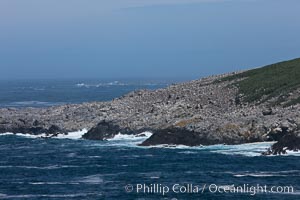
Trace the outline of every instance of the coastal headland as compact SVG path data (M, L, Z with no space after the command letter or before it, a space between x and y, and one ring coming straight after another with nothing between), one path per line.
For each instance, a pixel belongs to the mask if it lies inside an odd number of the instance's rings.
M89 130L83 137L84 139L101 140L112 138L119 133L126 134L139 134L145 131L149 131L154 134L139 145L148 146L163 144L194 146L220 144L238 144L268 141L278 141L265 154L284 154L287 150L298 151L300 147L300 58L255 69L208 77L188 82L171 85L164 89L135 91L107 102L92 102L80 104L72 104L42 108L0 108L0 134L9 132L14 133L39 134L44 133L51 138L59 134L68 134L68 132L80 130L85 128Z

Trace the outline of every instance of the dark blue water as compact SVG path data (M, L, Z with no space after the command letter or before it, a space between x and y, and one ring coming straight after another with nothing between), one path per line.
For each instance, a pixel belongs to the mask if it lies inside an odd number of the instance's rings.
M246 151L237 151L231 155L225 154L221 146L206 148L177 148L173 149L159 148L145 148L135 147L135 142L125 140L101 142L80 140L27 138L18 136L7 135L0 137L0 199L121 199L170 199L174 198L181 199L299 199L300 169L298 156L265 157L259 156L247 156ZM249 194L227 193L210 193L208 189L201 193L189 194L185 193L181 194L170 192L164 196L160 194L125 192L125 187L128 183L134 187L138 184L160 184L171 187L175 184L183 185L188 184L203 186L212 184L221 185L240 185L247 184L252 185L283 186L294 186L294 194L257 194L253 196Z
M121 96L131 91L142 89L147 89L151 90L165 87L177 81L165 80L93 80L28 80L8 81L0 80L0 107L24 107L28 106L33 107L41 107L57 105L69 103L78 103L94 101L108 101Z
M0 199L76 199L80 200L89 199L219 199L300 199L300 168L299 153L288 156L272 156L268 157L260 156L260 152L264 150L272 144L262 143L232 146L217 145L208 147L144 148L136 146L146 138L121 137L108 141L89 141L78 139L44 139L6 134L0 136ZM88 81L84 82L76 81L61 81L45 82L41 81L0 83L0 106L46 106L64 103L73 103L100 100L109 100L130 91L143 88L154 89L160 87L164 87L170 83L149 83L110 82ZM223 189L233 185L248 188L252 186L266 186L268 190L256 194L251 190L225 193ZM150 191L151 185L158 184L159 188L169 188L168 192L164 195L159 191ZM269 192L274 185L279 191L278 193ZM285 187L291 187L294 190L279 192ZM194 188L194 191L185 191L187 187ZM222 189L215 191L215 185ZM137 190L140 186L144 187Z

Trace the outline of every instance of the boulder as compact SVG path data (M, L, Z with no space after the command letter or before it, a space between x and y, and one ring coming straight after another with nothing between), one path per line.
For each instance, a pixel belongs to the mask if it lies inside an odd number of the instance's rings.
M273 110L270 108L263 110L262 113L264 116L271 115L273 114Z
M203 137L203 134L197 132L191 131L182 128L172 127L168 127L170 128L162 129L154 131L153 135L142 143L140 146L149 146L165 144L172 145L182 145L191 146L208 145L212 143L205 138L207 137Z
M119 125L117 125L112 122L109 122L104 120L102 121L92 128L85 134L82 136L84 139L95 140L104 140L112 138L116 135L121 132L123 134L130 134L131 132L128 128L122 129L121 129Z
M278 141L284 136L290 133L294 133L296 131L297 127L297 125L289 122L290 121L284 121L279 124L276 124L276 126L271 128L270 132L268 134L269 139L272 140Z
M262 154L265 155L277 155L286 154L288 150L291 151L299 151L300 149L300 139L299 134L289 134L285 135L276 143L272 145L272 147Z
M47 131L47 134L53 134L51 135L61 133L63 132L60 127L59 127L56 125L51 125Z
M36 135L44 133L47 133L48 130L46 128L40 127L34 127L23 125L21 126L17 124L10 124L10 125L3 127L4 126L0 126L0 133L4 133L8 132L15 133L24 133L29 134Z

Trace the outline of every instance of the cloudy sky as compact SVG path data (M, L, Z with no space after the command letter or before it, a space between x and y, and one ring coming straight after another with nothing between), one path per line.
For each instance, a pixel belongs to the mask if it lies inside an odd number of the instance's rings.
M191 79L213 74L255 67L283 60L300 57L300 11L300 0L294 0L87 0L0 0L0 79L67 78L185 78Z

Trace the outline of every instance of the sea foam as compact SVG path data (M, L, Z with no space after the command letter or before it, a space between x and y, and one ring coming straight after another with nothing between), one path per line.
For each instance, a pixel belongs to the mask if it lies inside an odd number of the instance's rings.
M58 134L57 136L51 137L52 138L63 139L81 139L84 134L87 133L88 130L87 129L83 129L78 131L72 132L67 133L69 134ZM6 133L0 134L0 136L13 135L24 137L31 138L50 138L48 135L44 134L46 133L36 135L21 133L12 133L8 132Z
M265 142L251 143L236 145L222 145L224 144L205 146L200 146L192 147L181 145L159 145L147 147L141 147L137 145L141 143L150 137L153 134L150 132L143 132L136 135L129 135L120 133L116 135L112 138L105 141L106 142L100 141L91 145L104 147L107 146L122 146L144 148L159 148L180 149L187 150L185 151L177 152L180 154L191 154L200 153L200 151L208 151L214 153L229 155L238 155L252 157L257 156L261 156L261 153L264 152L276 142ZM78 131L72 132L67 133L69 134L59 134L56 136L51 138L62 139L71 139L76 140L81 139L84 134L89 130L83 129ZM0 136L13 135L30 138L50 138L47 134L34 135L18 133L17 134L9 133L4 133L0 135ZM288 153L280 156L300 156L300 151L296 152L290 151L286 151Z
M126 141L131 140L143 140L148 138L153 134L150 132L143 132L141 133L136 135L132 135L122 134L120 133L114 136L113 138L107 140L110 141L118 141L122 140Z

